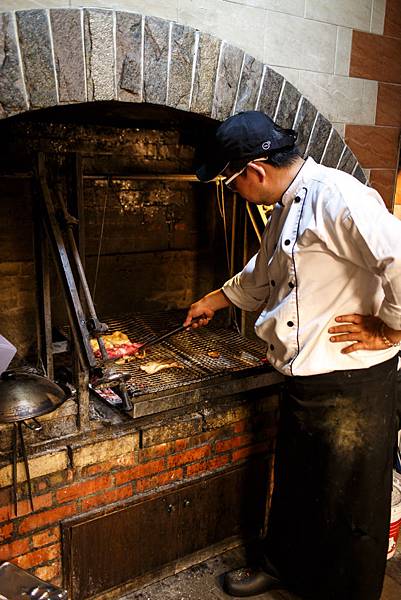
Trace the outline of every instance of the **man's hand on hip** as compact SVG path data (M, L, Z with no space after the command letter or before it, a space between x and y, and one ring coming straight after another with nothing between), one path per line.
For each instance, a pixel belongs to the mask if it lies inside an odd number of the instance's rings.
M331 334L337 334L330 337L331 342L336 343L353 342L348 346L340 350L345 354L364 349L367 350L382 350L390 347L397 342L401 336L401 332L392 329L387 327L380 318L372 315L348 314L335 317L336 322L343 323L329 328L328 331Z

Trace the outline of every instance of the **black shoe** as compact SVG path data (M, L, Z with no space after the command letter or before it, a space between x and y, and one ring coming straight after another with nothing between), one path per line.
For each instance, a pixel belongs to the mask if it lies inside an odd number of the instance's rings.
M232 596L241 597L246 597L261 594L269 590L281 588L283 587L279 579L269 574L261 569L245 568L239 568L225 574L224 579L223 588L226 593Z

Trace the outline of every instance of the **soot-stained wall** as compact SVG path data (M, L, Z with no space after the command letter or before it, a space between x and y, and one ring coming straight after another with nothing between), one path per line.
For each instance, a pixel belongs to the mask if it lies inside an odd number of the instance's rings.
M49 173L56 183L67 189L69 157L78 152L82 158L84 221L82 228L85 238L85 266L89 283L100 318L124 313L185 308L202 294L222 283L227 276L223 229L215 199L215 185L203 186L187 178L193 172L194 148L191 127L162 123L158 130L153 123L127 127L116 127L94 124L88 125L43 121L13 121L2 129L3 171L0 175L1 213L0 238L0 272L2 276L0 331L18 347L17 362L34 353L37 304L34 265L33 229L34 215L42 218L36 204L34 167L38 150L46 152L49 158ZM62 325L67 319L61 286L51 265L52 307L55 325Z

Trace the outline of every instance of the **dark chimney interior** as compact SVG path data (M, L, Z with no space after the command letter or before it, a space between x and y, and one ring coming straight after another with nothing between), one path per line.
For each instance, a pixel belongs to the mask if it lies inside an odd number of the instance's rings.
M208 120L162 107L104 102L40 110L1 122L0 218L0 272L2 276L0 332L17 346L16 365L29 359L35 354L36 310L33 228L34 218L41 218L35 203L35 160L38 152L45 152L49 159L53 180L64 189L71 185L72 159L78 155L82 163L84 210L80 220L80 229L85 249L83 259L88 280L99 316L117 315L127 312L143 312L184 308L201 295L220 284L228 275L222 219L218 213L215 184L201 185L190 178L199 160L194 148L204 146L212 126ZM51 270L53 324L62 326L66 321L63 293L53 268ZM231 219L227 202L227 220Z

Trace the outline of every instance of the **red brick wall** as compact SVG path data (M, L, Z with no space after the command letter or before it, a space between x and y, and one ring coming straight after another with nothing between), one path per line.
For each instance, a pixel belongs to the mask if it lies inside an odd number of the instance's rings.
M166 422L150 424L132 433L84 442L62 448L69 456L68 468L51 473L54 452L48 452L45 457L49 473L33 479L34 503L35 511L31 513L24 482L19 485L18 517L14 517L10 485L0 489L0 561L10 561L46 580L61 585L61 552L60 523L63 519L147 493L151 494L163 486L176 486L180 482L198 478L244 461L256 454L272 454L275 438L277 397L274 395L246 402L238 401L223 406L173 418ZM9 482L4 477L4 466L0 471L0 484Z

